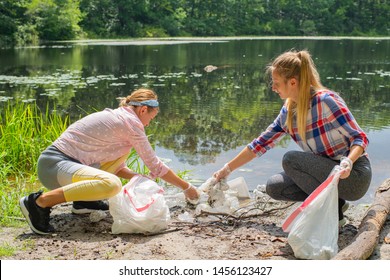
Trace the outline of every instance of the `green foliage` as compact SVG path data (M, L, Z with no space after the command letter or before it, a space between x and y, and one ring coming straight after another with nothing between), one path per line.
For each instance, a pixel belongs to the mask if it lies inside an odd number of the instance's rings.
M73 39L77 37L81 30L78 24L81 19L81 12L79 8L79 0L32 0L30 4L27 7L27 15L31 24L35 27L39 35L39 38L43 40L64 40Z
M113 1L109 0L80 0L80 9L83 15L80 25L88 35L90 37L109 37L115 34L116 21L118 17L118 9L113 5Z
M59 40L76 39L85 34L90 38L139 37L194 36L209 36L276 35L280 36L287 35L307 36L314 35L335 36L344 35L363 36L367 35L374 36L380 35L388 37L390 31L388 16L390 12L390 6L387 1L319 0L298 1L294 0L279 0L275 1L261 0L193 0L189 1L181 0L162 0L158 1L136 0L25 0L21 1L3 0L0 6L0 44L37 44L37 37L41 40Z
M15 250L15 248L8 244L9 243L3 242L0 246L0 257L4 257L11 256L14 254Z
M36 177L35 173L37 160L42 150L43 150L64 131L68 124L68 118L64 118L55 112L49 113L48 109L43 114L35 103L14 103L10 101L5 104L1 104L0 125L0 150L2 151L0 155L0 185L1 211L0 224L4 225L15 224L13 217L20 216L18 202L21 196L28 193L30 189L34 188L36 181Z
M35 103L19 103L13 104L9 101L4 107L0 116L0 143L2 152L0 160L0 165L3 169L1 176L5 178L12 174L19 174L35 172L36 163L41 151L45 148L61 134L67 126L68 122L68 118L63 118L57 114L49 113L48 109L45 114L41 113L38 107Z
M37 45L39 42L39 36L38 32L35 27L35 26L25 24L27 25L24 25L18 26L17 31L14 35L14 37L16 45L20 46L25 45Z
M24 23L24 14L25 10L24 5L25 1L3 0L0 3L0 46L9 46L15 43L14 34L17 32L18 26Z

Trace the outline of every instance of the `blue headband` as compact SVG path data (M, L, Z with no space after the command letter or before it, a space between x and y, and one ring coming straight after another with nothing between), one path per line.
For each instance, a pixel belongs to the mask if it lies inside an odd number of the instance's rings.
M140 101L142 102L131 101L127 103L128 105L139 106L157 107L159 107L159 105L158 101L154 99L149 99L151 100Z

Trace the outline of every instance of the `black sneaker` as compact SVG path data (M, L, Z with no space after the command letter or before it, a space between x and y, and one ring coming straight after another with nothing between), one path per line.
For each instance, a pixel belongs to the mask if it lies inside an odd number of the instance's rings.
M347 210L349 207L349 203L343 199L339 199L339 226L341 227L345 225L347 221L346 220L344 216L344 214Z
M108 203L104 201L100 200L96 201L75 201L73 202L72 213L77 214L86 214L90 213L94 211L100 210L105 211L109 209Z
M20 199L19 203L21 210L27 221L32 231L38 234L45 235L50 234L54 232L54 228L50 225L49 220L50 222L50 216L51 208L42 208L36 204L36 200L42 193L42 191L38 191L40 192L33 193Z

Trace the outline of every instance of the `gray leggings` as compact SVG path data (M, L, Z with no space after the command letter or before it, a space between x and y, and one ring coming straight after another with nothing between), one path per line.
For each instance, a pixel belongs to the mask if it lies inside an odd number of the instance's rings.
M59 188L72 183L72 177L75 172L80 169L84 167L80 162L66 155L60 151L55 147L51 145L45 150L41 154L38 160L38 168L37 166L38 177L42 184L47 188L51 190Z
M284 171L269 178L267 182L266 189L267 194L276 200L293 201L303 201L327 178L333 167L339 164L340 162L321 156L306 152L296 151L289 151L284 155L282 164ZM341 179L338 186L339 198L352 201L358 200L365 195L371 182L372 174L370 162L366 156L362 156L354 163L353 168L349 177L345 179Z

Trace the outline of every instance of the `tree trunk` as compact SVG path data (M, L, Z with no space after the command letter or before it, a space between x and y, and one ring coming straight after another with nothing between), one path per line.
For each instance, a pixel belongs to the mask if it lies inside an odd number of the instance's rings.
M376 192L374 201L371 206L367 211L365 216L360 224L358 232L351 244L339 252L333 259L342 260L364 260L369 258L377 245L380 232L390 212L390 178L387 178L381 185Z

